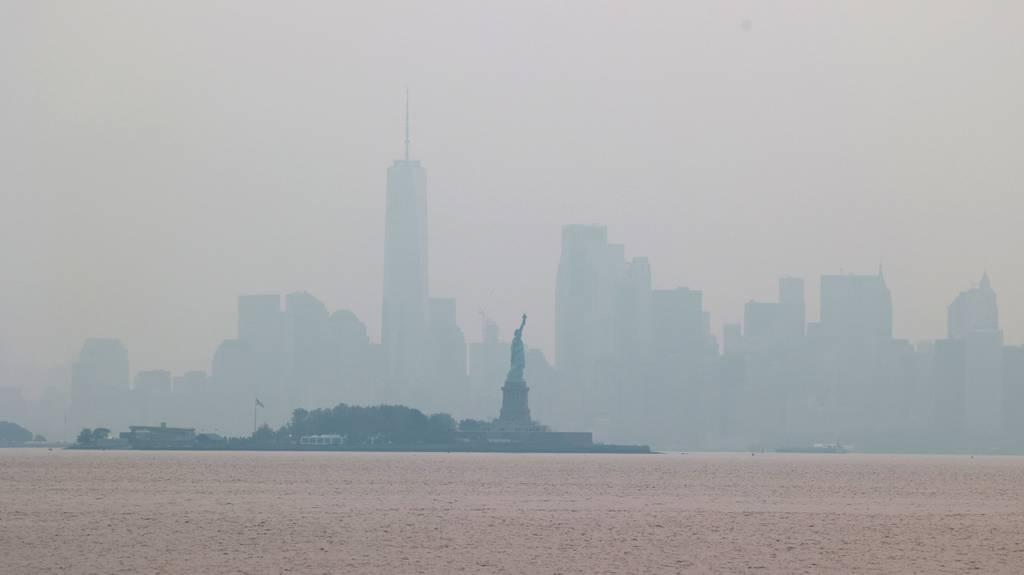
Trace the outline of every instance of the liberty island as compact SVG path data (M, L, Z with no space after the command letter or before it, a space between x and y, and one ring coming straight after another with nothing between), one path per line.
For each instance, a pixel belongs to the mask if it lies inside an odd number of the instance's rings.
M402 406L386 405L367 407L340 405L327 409L295 410L290 423L273 432L268 426L258 427L250 438L225 438L210 434L197 434L190 428L133 425L116 438L110 438L108 429L83 430L74 448L165 450L258 451L343 451L446 452L651 453L648 445L621 445L594 443L592 433L553 431L531 418L528 398L529 390L525 379L526 357L523 337L527 316L522 314L520 326L515 330L510 352L510 366L502 389L502 402L498 417L490 422L465 420L457 425L449 415L443 413L426 416L418 410ZM361 429L353 429L354 422L369 419L376 422ZM262 406L258 399L254 409Z

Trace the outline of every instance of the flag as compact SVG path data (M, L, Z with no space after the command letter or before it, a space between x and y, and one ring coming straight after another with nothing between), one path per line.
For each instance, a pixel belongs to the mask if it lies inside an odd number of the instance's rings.
M255 398L255 402L256 406L263 408L265 407L263 403L258 398Z

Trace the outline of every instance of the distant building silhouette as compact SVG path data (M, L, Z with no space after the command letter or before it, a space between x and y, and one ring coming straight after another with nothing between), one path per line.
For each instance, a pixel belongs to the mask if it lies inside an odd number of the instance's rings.
M426 171L419 161L409 158L409 122L407 101L405 152L404 158L394 162L387 173L384 274L381 344L383 348L387 383L391 391L391 400L399 400L406 397L418 383L423 365L427 322L428 272Z
M993 441L1002 430L1003 405L1003 336L999 326L999 316L996 296L987 273L985 272L978 287L960 293L947 308L949 339L963 342L964 353L965 391L963 395L964 421L967 433Z
M564 225L555 291L555 363L551 366L540 349L527 349L520 336L512 341L512 363L495 321L483 317L481 341L468 344L458 323L454 298L427 297L426 172L406 155L389 169L388 184L382 342L371 342L365 325L351 310L334 311L310 293L239 296L237 338L224 340L215 352L209 374L196 370L177 377L162 369L139 371L131 384L127 351L117 339L87 339L71 370L71 407L56 385L37 404L53 413L37 419L57 430L69 411L73 429L171 421L216 433L246 435L262 422L281 425L295 409L350 404L405 403L426 411L442 411L473 419L489 417L500 397L503 406L493 426L504 433L536 428L531 414L557 427L592 429L600 440L645 442L676 449L762 449L839 442L870 450L1024 450L1024 347L1004 346L996 295L987 272L976 287L960 292L947 307L947 338L913 343L893 337L893 299L881 270L875 275L823 275L820 279L820 321L808 323L803 278L780 277L777 301L749 301L742 310L742 322L723 325L721 350L713 334L702 291L683 287L654 289L651 261L644 257L627 258L624 244L609 243L605 225ZM28 403L16 388L0 388L0 419L23 410ZM536 390L531 407L527 379Z
M567 225L562 228L562 248L556 283L556 316L555 353L556 365L563 377L575 378L582 383L589 377L596 359L609 355L612 342L610 330L616 281L623 265L620 251L607 243L607 227L594 225ZM619 262L614 259L616 255L620 255Z
M245 391L251 394L255 394L256 390L253 386L257 371L253 352L248 343L239 339L227 339L222 341L215 352L212 362L211 371L212 384L219 388L234 391Z
M460 411L467 408L469 390L467 371L467 348L464 334L456 320L456 301L451 298L429 298L428 303L428 322L423 379L428 385L417 390L414 404L420 406L429 411Z
M485 316L482 319L482 328L481 341L468 344L469 366L469 400L467 408L469 413L480 417L492 410L495 403L500 396L494 382L501 382L508 368L508 342L499 340L499 325L493 320Z
M164 370L150 370L146 371L139 371L136 375L133 389L139 392L169 394L172 388L172 383L171 372Z
M122 343L115 339L92 338L85 341L77 359L72 366L72 408L71 419L73 428L122 425L126 425L130 418L130 408L127 401L131 383L128 353Z
M167 419L172 413L172 377L170 372L165 370L148 370L137 372L132 391L132 410L135 415L135 423L156 424Z
M790 277L779 278L779 331L782 338L791 341L798 340L806 334L806 310L804 282L802 278Z
M173 388L174 392L185 396L199 396L208 389L209 383L207 373L201 370L192 370L173 378Z
M652 294L652 370L647 382L645 412L653 426L652 430L671 438L674 443L694 448L700 446L704 432L714 417L708 410L711 399L710 379L713 359L717 353L714 341L710 333L709 317L703 308L703 292L682 287L671 289L655 289Z
M880 269L878 275L822 275L821 280L821 322L820 326L823 336L848 340L864 338L886 339L892 337L892 328L893 324L891 295Z
M945 339L936 341L934 347L934 366L932 371L933 383L933 431L940 440L946 442L955 441L962 436L965 429L966 361L965 346L962 340Z
M1003 348L1002 359L1002 423L1001 428L1002 436L1007 439L1008 446L1018 450L1024 449L1024 346L1007 346Z
M275 419L288 417L292 409L299 407L333 405L343 400L338 393L340 386L336 375L332 370L332 357L337 351L331 339L330 315L325 304L307 292L296 292L286 295L285 325L286 329L286 365L284 393L280 409L271 412Z
M960 339L975 331L999 331L999 317L996 294L992 288L987 271L983 276L978 287L960 293L947 308L948 324L948 339Z
M378 371L374 355L377 346L371 344L365 324L350 310L337 310L330 316L330 326L332 345L333 372L338 382L337 396L344 398L345 403L360 405L368 405L378 401L380 390L376 375Z
M278 360L283 352L284 318L281 307L281 297L276 294L261 294L259 295L241 295L238 299L238 339L246 343L253 352L268 359Z
M253 397L261 396L267 399L273 407L273 419L283 419L290 415L287 411L297 400L298 392L286 384L289 367L286 318L280 294L251 294L238 296L238 324L237 339L245 348L243 361L248 365L232 368L243 370L245 380L231 383L232 389L237 393L235 401L246 408L232 406L233 411L238 412L237 420L248 421L244 416ZM243 402L241 397L247 397L249 402Z
M621 377L608 369L607 363L614 357L615 331L615 309L617 289L625 271L623 246L607 243L607 227L596 225L567 225L562 228L562 245L556 282L555 321L555 362L565 393L563 398L566 415L562 426L593 429L599 434L608 433L609 411L616 405L614 400Z

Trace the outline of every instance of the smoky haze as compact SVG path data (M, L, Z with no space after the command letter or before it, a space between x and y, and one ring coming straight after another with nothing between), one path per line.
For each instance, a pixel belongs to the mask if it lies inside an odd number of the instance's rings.
M817 321L820 274L883 272L892 294L894 337L915 341L945 338L948 304L987 270L999 294L1000 324L1007 343L1021 342L1024 294L1020 139L1024 132L1020 3L905 2L899 3L455 2L283 3L267 2L12 2L5 3L0 20L0 196L0 242L5 280L0 308L0 363L30 387L54 380L38 372L71 363L88 337L120 338L135 370L208 370L219 342L236 335L239 294L309 291L333 310L352 310L379 342L381 325L386 169L402 155L405 90L410 89L412 156L426 168L430 295L456 298L458 322L470 342L480 339L480 310L496 320L506 341L523 310L530 314L529 345L555 358L555 288L563 224L607 224L610 242L625 244L626 256L648 256L655 288L699 289L720 343L723 323L741 323L747 300L774 300L779 276L804 278L808 321Z

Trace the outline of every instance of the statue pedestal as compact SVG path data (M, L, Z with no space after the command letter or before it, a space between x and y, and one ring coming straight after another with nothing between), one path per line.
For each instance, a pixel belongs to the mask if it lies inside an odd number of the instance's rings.
M502 389L503 398L499 417L495 422L495 429L506 431L525 431L534 430L538 427L531 419L528 403L528 394L529 390L524 379L507 379Z

